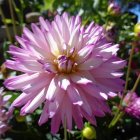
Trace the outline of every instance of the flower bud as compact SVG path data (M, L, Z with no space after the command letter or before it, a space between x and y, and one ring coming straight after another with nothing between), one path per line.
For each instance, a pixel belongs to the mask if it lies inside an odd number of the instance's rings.
M24 122L25 120L25 116L23 116L17 115L16 118L17 122Z
M140 37L140 22L138 23L134 26L134 32L136 37Z
M90 126L86 126L82 131L82 133L83 137L89 140L96 139L96 131L94 127Z
M113 2L111 3L110 3L107 10L109 15L113 16L117 16L120 15L121 11L120 7L117 3Z

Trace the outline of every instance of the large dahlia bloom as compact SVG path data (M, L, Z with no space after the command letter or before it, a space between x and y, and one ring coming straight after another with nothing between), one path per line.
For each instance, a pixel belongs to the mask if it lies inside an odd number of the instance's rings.
M62 120L62 124L66 119L67 129L72 129L72 117L78 128L83 128L83 117L93 124L96 124L95 116L104 116L106 112L110 111L105 102L109 96L115 95L115 92L121 91L123 87L123 81L119 78L123 75L120 69L124 67L125 62L117 57L116 54L118 50L118 46L107 42L103 28L97 25L92 22L89 26L82 26L80 16L70 17L66 12L61 16L57 15L52 22L45 20L41 17L40 18L39 27L35 24L31 24L32 31L26 28L24 28L22 37L15 37L20 44L20 48L11 44L9 52L13 56L12 60L7 60L6 65L8 68L22 72L24 74L10 78L5 81L5 86L11 90L21 90L22 94L13 102L12 107L22 107L21 111L21 115L23 115L34 112L34 110L43 104L43 110L39 122L39 126L47 122L48 118L52 118L51 123L51 128L53 133L57 132Z
M9 114L6 110L5 108L5 104L6 104L10 97L9 95L4 96L4 93L2 88L0 88L0 136L3 135L4 135L4 133L8 130L9 130L10 127L8 125Z

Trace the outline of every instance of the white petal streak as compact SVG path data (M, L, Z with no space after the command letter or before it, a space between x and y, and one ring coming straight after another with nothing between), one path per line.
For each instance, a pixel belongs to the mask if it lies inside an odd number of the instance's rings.
M60 55L59 54L59 50L57 44L50 33L48 31L46 37L50 47L52 54L54 54L56 56Z
M59 75L61 76L58 76L58 84L62 89L67 90L67 88L70 84L70 81L68 77L63 75Z
M51 81L47 91L46 98L47 100L52 101L54 100L55 96L59 89L57 79L57 77L54 77Z
M45 87L31 102L27 108L25 109L25 113L32 113L40 104L41 106L42 101L43 103L45 99L46 89Z
M91 74L89 72L83 73L85 72L83 72L79 73L71 74L70 77L73 82L77 84L84 84L93 83L95 81Z
M25 74L18 76L13 77L6 80L4 84L6 84L4 85L10 89L15 89L22 88L26 85L30 84L33 80L37 79L40 75L39 73L34 73L36 74Z
M77 45L77 41L79 40L80 29L80 25L76 27L72 33L68 44L71 48L74 47L78 46Z
M88 58L92 51L94 47L93 45L89 45L81 49L78 53L77 57L77 61L75 62L79 63L84 61L84 59L85 61L87 57Z

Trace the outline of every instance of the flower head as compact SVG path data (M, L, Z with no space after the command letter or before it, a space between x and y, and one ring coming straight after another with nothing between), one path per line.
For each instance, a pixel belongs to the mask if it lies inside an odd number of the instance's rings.
M140 119L140 97L138 97L136 93L132 93L131 92L127 93L127 94L124 99L123 102L123 103L125 107L124 111L130 115L135 117L139 119Z
M108 13L113 16L117 16L120 15L121 11L121 7L120 4L117 3L119 2L113 1L111 2L110 3L107 10L108 10Z
M0 92L0 136L4 134L10 127L8 125L8 121L9 117L8 113L5 108L5 105L11 96L8 95L4 96L3 90L1 87Z
M12 61L7 59L6 66L11 69L23 72L24 74L10 78L5 81L5 86L12 90L21 90L22 94L13 102L12 107L22 107L21 112L21 116L32 112L43 103L44 107L39 122L39 126L48 121L48 118L52 118L51 123L53 133L57 132L62 121L63 125L66 117L67 128L72 130L72 117L78 128L83 128L83 118L85 118L93 124L96 124L95 116L104 116L106 112L110 112L109 108L105 102L108 98L108 96L114 95L116 91L121 91L124 82L119 78L124 74L119 70L125 66L125 62L117 57L116 54L118 50L118 45L113 45L112 43L108 43L103 28L92 22L90 25L85 27L81 25L81 20L79 16L71 17L66 13L61 16L57 15L52 22L50 22L40 17L40 28L35 24L31 24L32 32L25 27L23 33L22 37L18 37L16 38L20 45L19 47L12 45L10 47L9 53L13 55Z

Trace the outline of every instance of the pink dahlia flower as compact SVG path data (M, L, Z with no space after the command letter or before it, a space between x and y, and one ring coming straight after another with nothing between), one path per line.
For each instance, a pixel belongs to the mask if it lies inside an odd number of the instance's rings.
M106 112L110 112L109 108L105 102L108 98L108 96L113 95L117 92L122 90L124 82L119 78L123 75L120 69L124 67L125 62L117 57L118 45L114 45L106 41L105 33L102 27L96 25L92 22L89 26L82 26L80 16L70 17L66 12L61 16L57 15L52 22L50 22L40 17L40 24L39 28L36 24L31 24L32 32L25 27L23 31L22 37L15 37L20 44L20 48L11 44L9 52L13 56L12 60L7 60L6 65L8 68L22 72L23 74L10 78L5 81L5 86L11 90L21 90L22 94L13 102L12 107L22 107L21 111L21 115L31 113L43 103L44 107L39 122L39 126L47 122L48 118L52 118L51 123L51 131L56 134L62 121L63 125L66 117L67 128L72 130L72 117L78 128L83 128L83 117L93 124L96 124L95 116L104 116Z
M138 97L136 93L134 93L128 92L130 93L126 93L128 94L124 97L123 104L125 108L124 107L124 111L130 115L139 119L140 119L140 97Z
M9 128L8 124L9 115L5 108L5 105L11 96L8 95L4 96L3 90L1 87L0 92L0 136L4 134L8 129L9 131L10 126Z

